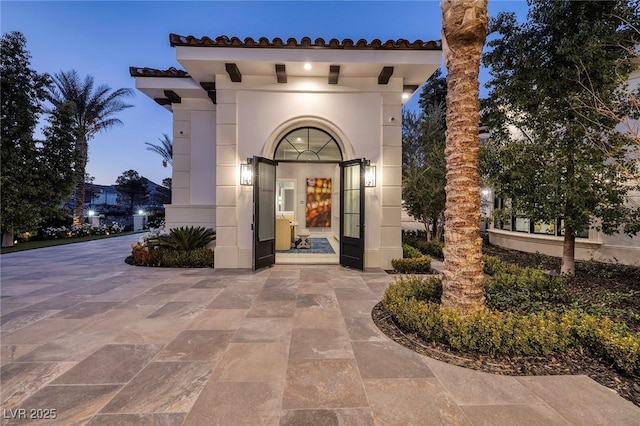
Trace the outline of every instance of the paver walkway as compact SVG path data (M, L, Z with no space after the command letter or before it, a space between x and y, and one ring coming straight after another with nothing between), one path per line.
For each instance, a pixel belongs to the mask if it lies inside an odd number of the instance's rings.
M56 409L56 420L43 420L42 424L137 425L435 425L439 424L534 425L563 424L640 425L640 409L585 376L503 377L451 366L411 352L380 334L369 315L392 277L379 270L361 272L334 266L277 266L260 272L162 269L133 267L122 263L135 236L1 255L1 374L2 424L23 423L17 416L44 415Z

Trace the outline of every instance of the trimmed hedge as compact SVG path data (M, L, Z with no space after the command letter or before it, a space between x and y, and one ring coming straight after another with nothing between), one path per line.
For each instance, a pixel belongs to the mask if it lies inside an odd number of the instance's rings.
M561 313L548 310L523 314L483 308L464 317L458 310L441 306L437 303L441 289L438 278L432 277L425 283L412 278L400 278L386 290L382 303L401 326L420 335L427 340L446 344L457 350L474 351L491 355L511 356L516 355L541 356L573 349L588 348L598 355L610 361L627 374L640 374L640 336L629 331L627 325L616 323L608 318L599 318L574 309Z
M141 245L134 245L132 248L132 254L131 259L133 264L139 266L167 267L180 268L193 268L214 267L214 251L207 248L199 248L192 250L173 250L160 247L152 248L148 248Z
M412 246L404 243L402 244L403 254L403 258L417 258L422 256L422 254L419 250Z
M444 257L444 243L434 240L429 241L421 240L408 239L406 243L407 244L414 247L420 251L423 255L427 255L441 259L445 258Z
M431 272L431 259L428 255L415 258L399 259L392 259L391 263L393 267L398 273L409 274L423 274Z

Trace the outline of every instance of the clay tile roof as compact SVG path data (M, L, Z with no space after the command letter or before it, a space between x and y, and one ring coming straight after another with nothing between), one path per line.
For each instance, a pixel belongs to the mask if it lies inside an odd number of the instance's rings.
M184 78L190 78L190 75L186 71L177 69L173 67L168 68L170 69L162 70L145 67L130 67L129 70L131 77L161 77Z
M350 39L339 40L334 38L326 42L321 38L317 38L314 42L308 37L304 37L298 41L296 38L289 38L285 41L277 37L271 40L265 37L260 37L257 41L250 37L248 37L243 40L237 37L220 36L213 39L206 36L199 38L192 36L183 36L171 33L169 37L171 46L210 47L237 47L260 48L313 48L346 49L385 50L442 50L442 44L440 40L432 41L428 41L416 40L412 42L405 39L391 40L384 42L376 38L370 42L362 38L356 42Z

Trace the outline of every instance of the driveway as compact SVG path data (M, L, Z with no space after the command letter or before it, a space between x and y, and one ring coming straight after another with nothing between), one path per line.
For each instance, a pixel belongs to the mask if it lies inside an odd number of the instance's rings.
M385 337L374 325L369 313L393 278L380 270L357 271L334 266L276 266L263 271L141 268L123 263L138 235L1 255L1 372L3 424L33 422L37 416L43 424L136 425L466 425L547 424L640 425L640 409L610 390L583 376L511 377L493 375L448 365L412 352Z

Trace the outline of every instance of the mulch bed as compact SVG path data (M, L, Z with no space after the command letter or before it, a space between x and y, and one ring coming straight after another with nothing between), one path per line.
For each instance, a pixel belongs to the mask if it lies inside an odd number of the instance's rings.
M601 384L616 391L620 395L640 407L640 377L630 377L619 372L607 361L588 351L575 351L544 357L503 357L495 358L479 353L456 351L443 344L426 341L415 333L404 330L395 322L391 314L379 303L372 312L374 323L390 338L402 345L419 353L450 364L496 374L517 376L540 375L586 375ZM595 278L593 271L577 269L575 276L567 282L567 287L577 301L593 305L594 301L605 300L607 296L618 292L629 293L633 296L610 303L601 303L613 319L626 323L635 333L640 332L640 321L637 316L640 305L640 268L633 271L624 271L619 273L599 274ZM538 267L544 269L560 270L560 259L551 257L503 249L498 247L484 245L483 254L499 257L503 260L525 267Z
M426 341L415 333L404 331L395 321L388 311L379 303L373 308L372 315L373 321L384 334L398 343L420 354L454 365L495 374L517 376L550 375L586 375L601 384L614 390L621 396L640 406L640 377L631 378L618 373L613 367L589 352L580 352L576 351L545 357L525 357L493 358L483 354L468 352L460 352L452 349L445 345Z

